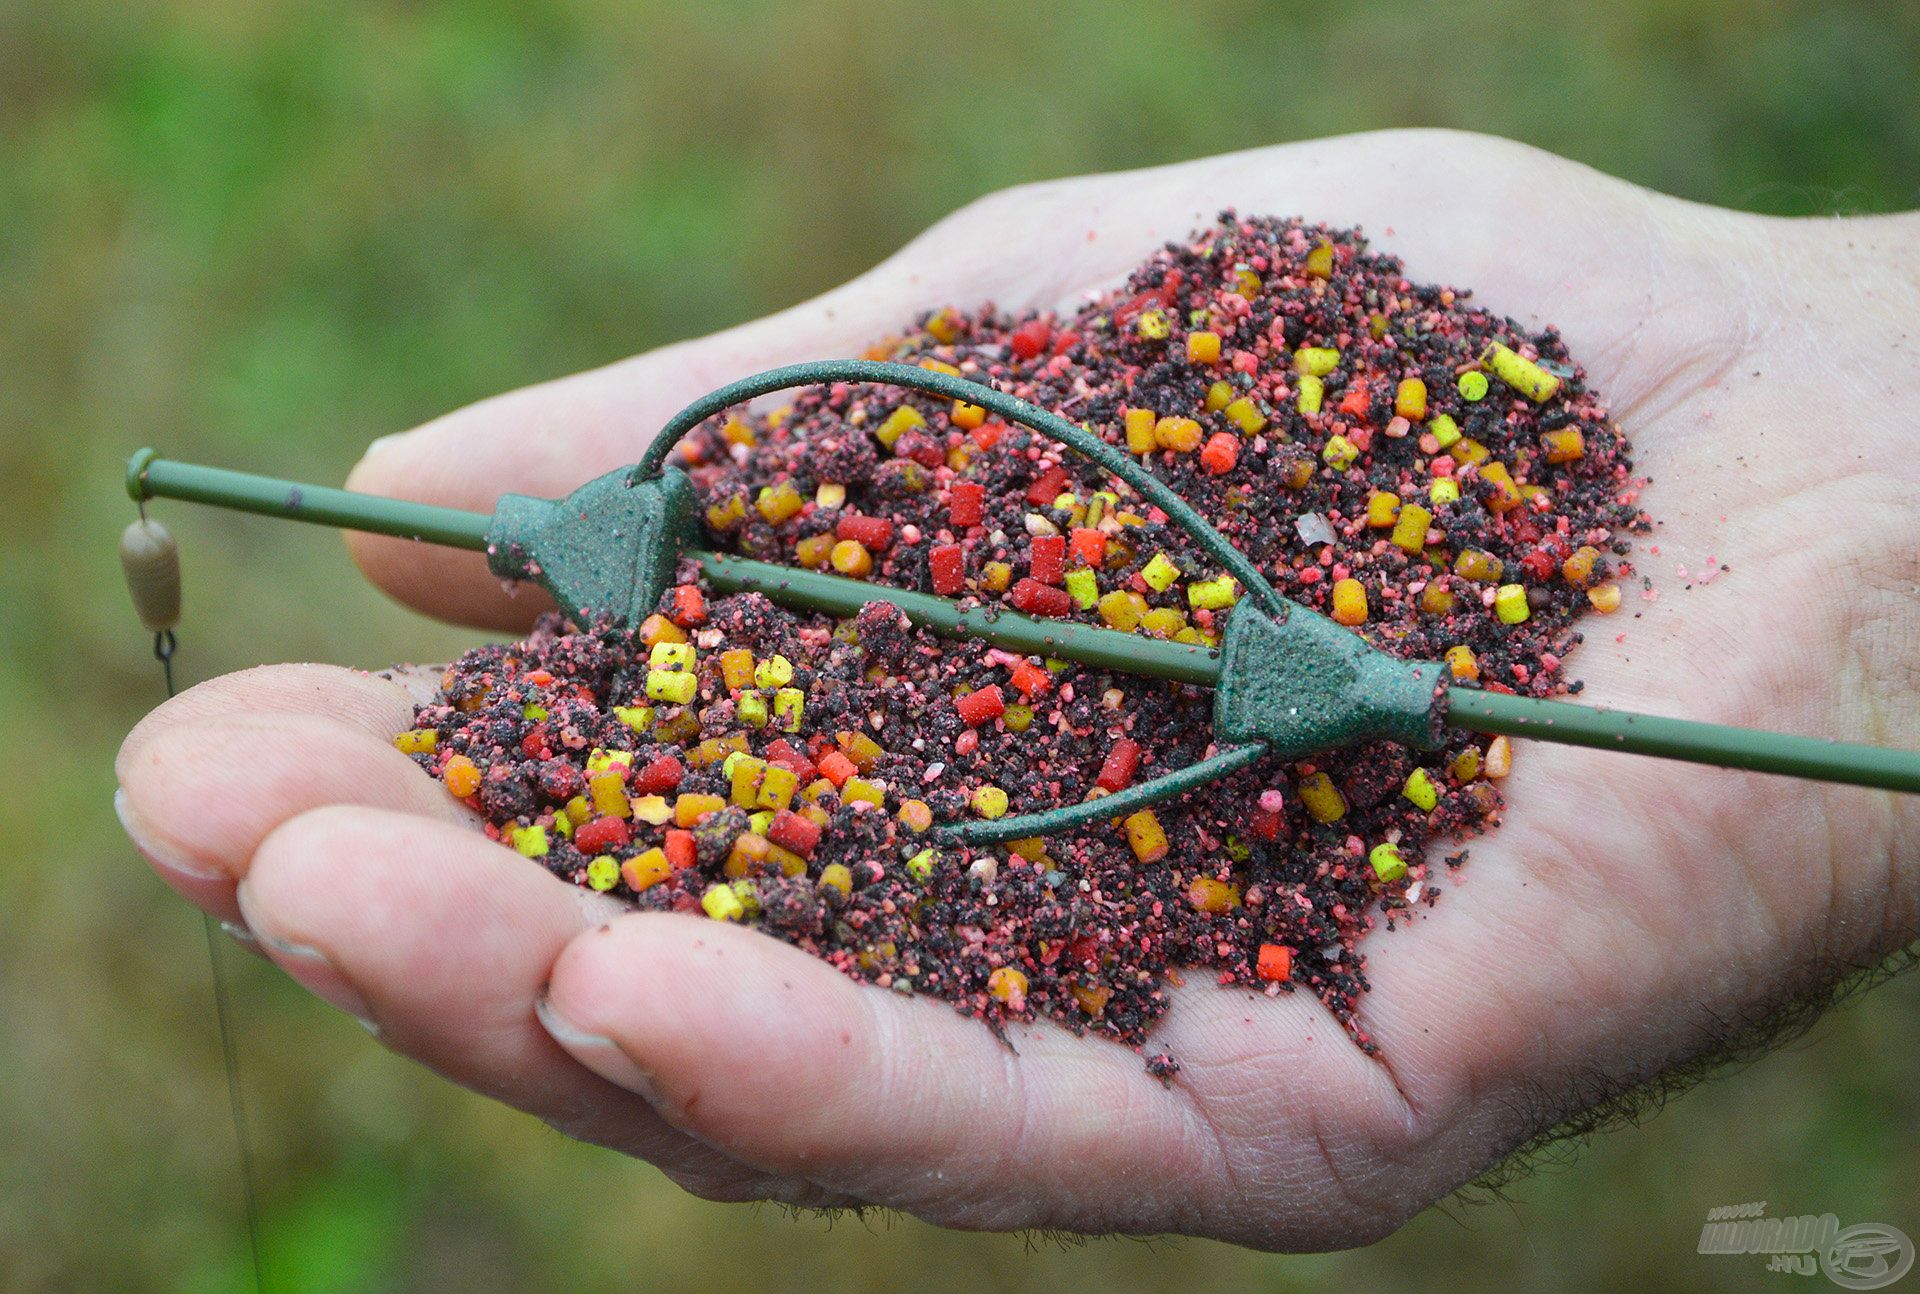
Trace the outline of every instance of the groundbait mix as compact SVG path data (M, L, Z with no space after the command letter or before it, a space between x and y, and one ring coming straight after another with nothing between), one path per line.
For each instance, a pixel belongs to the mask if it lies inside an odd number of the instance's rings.
M1056 445L973 406L883 386L809 387L784 407L715 418L681 446L716 549L875 581L875 600L847 621L783 610L758 594L710 597L690 560L652 615L633 628L544 618L527 640L467 653L397 744L485 820L487 832L566 880L658 909L752 924L882 988L937 996L995 1026L1040 1015L1141 1045L1185 966L1250 989L1313 991L1365 1046L1353 1009L1366 984L1356 943L1374 921L1435 900L1444 846L1493 824L1513 755L1508 739L1457 732L1430 754L1378 742L1302 760L1267 759L1201 792L1067 835L981 847L943 844L936 822L1021 813L1108 794L1211 753L1210 694L1194 687L926 636L885 600L887 585L1186 642L1217 643L1240 590L1153 506ZM1353 231L1230 213L1073 314L1018 317L942 309L868 352L994 385L1073 420L1138 456L1260 565L1277 590L1402 657L1442 659L1455 680L1540 696L1579 689L1562 678L1580 614L1619 608L1628 534L1645 528L1624 439L1553 331L1533 336L1448 289L1414 283Z

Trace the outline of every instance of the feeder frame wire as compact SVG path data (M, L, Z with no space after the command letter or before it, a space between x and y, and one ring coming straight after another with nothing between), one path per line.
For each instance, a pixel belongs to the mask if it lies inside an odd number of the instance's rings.
M721 386L689 404L665 423L635 466L630 479L635 481L657 479L678 442L711 416L752 399L796 386L842 383L872 383L908 388L976 405L1048 437L1127 483L1166 514L1276 617L1284 619L1293 606L1273 589L1254 563L1211 525L1194 507L1125 452L1058 415L983 384L907 364L862 360L819 360L767 370Z
M203 912L201 917L208 953L214 1002L232 1121L236 1138L246 1225L256 1291L265 1290L265 1269L260 1233L256 1170L249 1125L246 1117L232 1009L219 931L211 914ZM166 696L170 700L177 695L173 665L178 642L174 631L168 628L154 634L153 655L162 665Z

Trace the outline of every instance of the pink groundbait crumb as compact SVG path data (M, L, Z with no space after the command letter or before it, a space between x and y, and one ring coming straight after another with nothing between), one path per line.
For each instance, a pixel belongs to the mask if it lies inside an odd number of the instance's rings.
M876 600L846 622L786 611L757 595L714 597L691 564L637 629L544 620L526 641L469 652L398 743L486 820L488 832L562 877L655 908L750 923L883 988L935 995L990 1023L1041 1016L1141 1045L1182 965L1249 989L1313 991L1349 1029L1365 979L1356 943L1377 919L1435 899L1440 845L1493 824L1512 746L1459 733L1431 754L1380 742L1299 761L1268 760L1187 798L1069 835L972 848L942 845L932 824L1075 803L1190 764L1210 752L1210 692L925 636L882 599L888 585L1189 642L1217 642L1239 592L1156 508L1045 440L972 407L887 387L842 384L802 391L784 408L717 418L682 445L716 548L873 581ZM1580 614L1619 608L1628 533L1644 528L1624 440L1553 332L1533 336L1449 290L1415 283L1352 231L1228 213L1189 242L1157 251L1117 290L1066 316L936 310L868 356L944 367L1058 411L1138 456L1252 557L1281 591L1401 657L1443 658L1456 680L1538 696L1580 690L1561 673Z

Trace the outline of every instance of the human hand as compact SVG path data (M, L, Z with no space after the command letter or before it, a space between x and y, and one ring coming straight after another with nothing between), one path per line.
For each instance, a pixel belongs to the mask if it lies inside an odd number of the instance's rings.
M1040 1023L1011 1031L1019 1057L943 1003L867 989L790 946L728 924L670 915L626 915L475 833L468 814L391 747L413 704L403 685L329 667L275 666L212 681L161 707L131 734L119 758L123 817L162 875L199 907L248 927L285 970L426 1065L572 1133L650 1159L686 1188L714 1198L895 1206L948 1226L1194 1233L1270 1248L1328 1248L1373 1240L1563 1117L1717 1046L1729 1032L1915 938L1920 799L1523 743L1500 830L1475 844L1456 891L1403 932L1367 940L1371 990L1359 1012L1380 1053L1362 1054L1311 993L1266 998L1201 983L1181 989L1154 1037L1184 1065L1170 1088L1146 1077L1137 1054ZM1418 279L1464 284L1491 310L1557 325L1633 440L1663 558L1640 557L1662 595L1585 624L1591 639L1568 663L1593 703L1910 748L1920 744L1920 459L1901 425L1920 390L1918 218L1785 222L1689 206L1503 141L1431 132L1339 139L1013 190L967 208L861 279L777 317L478 405L375 447L354 474L354 488L484 511L504 489L553 495L638 456L649 430L704 389L774 363L853 352L924 306L991 299L1008 310L1051 306L1115 281L1159 242L1181 236L1224 206L1360 225ZM383 589L433 615L504 628L525 627L538 599L509 599L476 556L357 536L355 556ZM1732 572L1684 591L1673 562L1699 569L1712 554Z

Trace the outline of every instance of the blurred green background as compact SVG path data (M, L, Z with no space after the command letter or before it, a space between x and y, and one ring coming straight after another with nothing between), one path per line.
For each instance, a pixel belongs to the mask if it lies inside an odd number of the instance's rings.
M0 802L0 1286L10 1290L249 1289L231 1130L199 922L136 862L109 813L112 750L160 686L114 568L122 455L149 441L186 457L337 481L367 440L483 396L758 315L840 282L968 198L1011 183L1377 126L1439 123L1506 133L1685 197L1782 213L1898 209L1920 202L1920 10L1870 4L1649 0L1599 7L1505 0L1455 10L1417 0L1368 6L1063 2L925 6L706 4L8 0L0 8L0 748L10 788ZM269 1266L276 1290L1104 1288L1210 1290L1572 1287L1753 1288L1760 1262L1692 1253L1707 1208L1746 1201L1920 1229L1919 978L1896 984L1820 1025L1813 1037L1488 1204L1436 1209L1371 1251L1277 1259L1206 1243L1053 1243L946 1233L903 1220L824 1222L685 1198L648 1167L577 1145L401 1062L257 961L232 955L240 1044L261 1169ZM383 603L325 534L174 508L190 580L181 664L189 681L263 660L438 660L474 640Z

